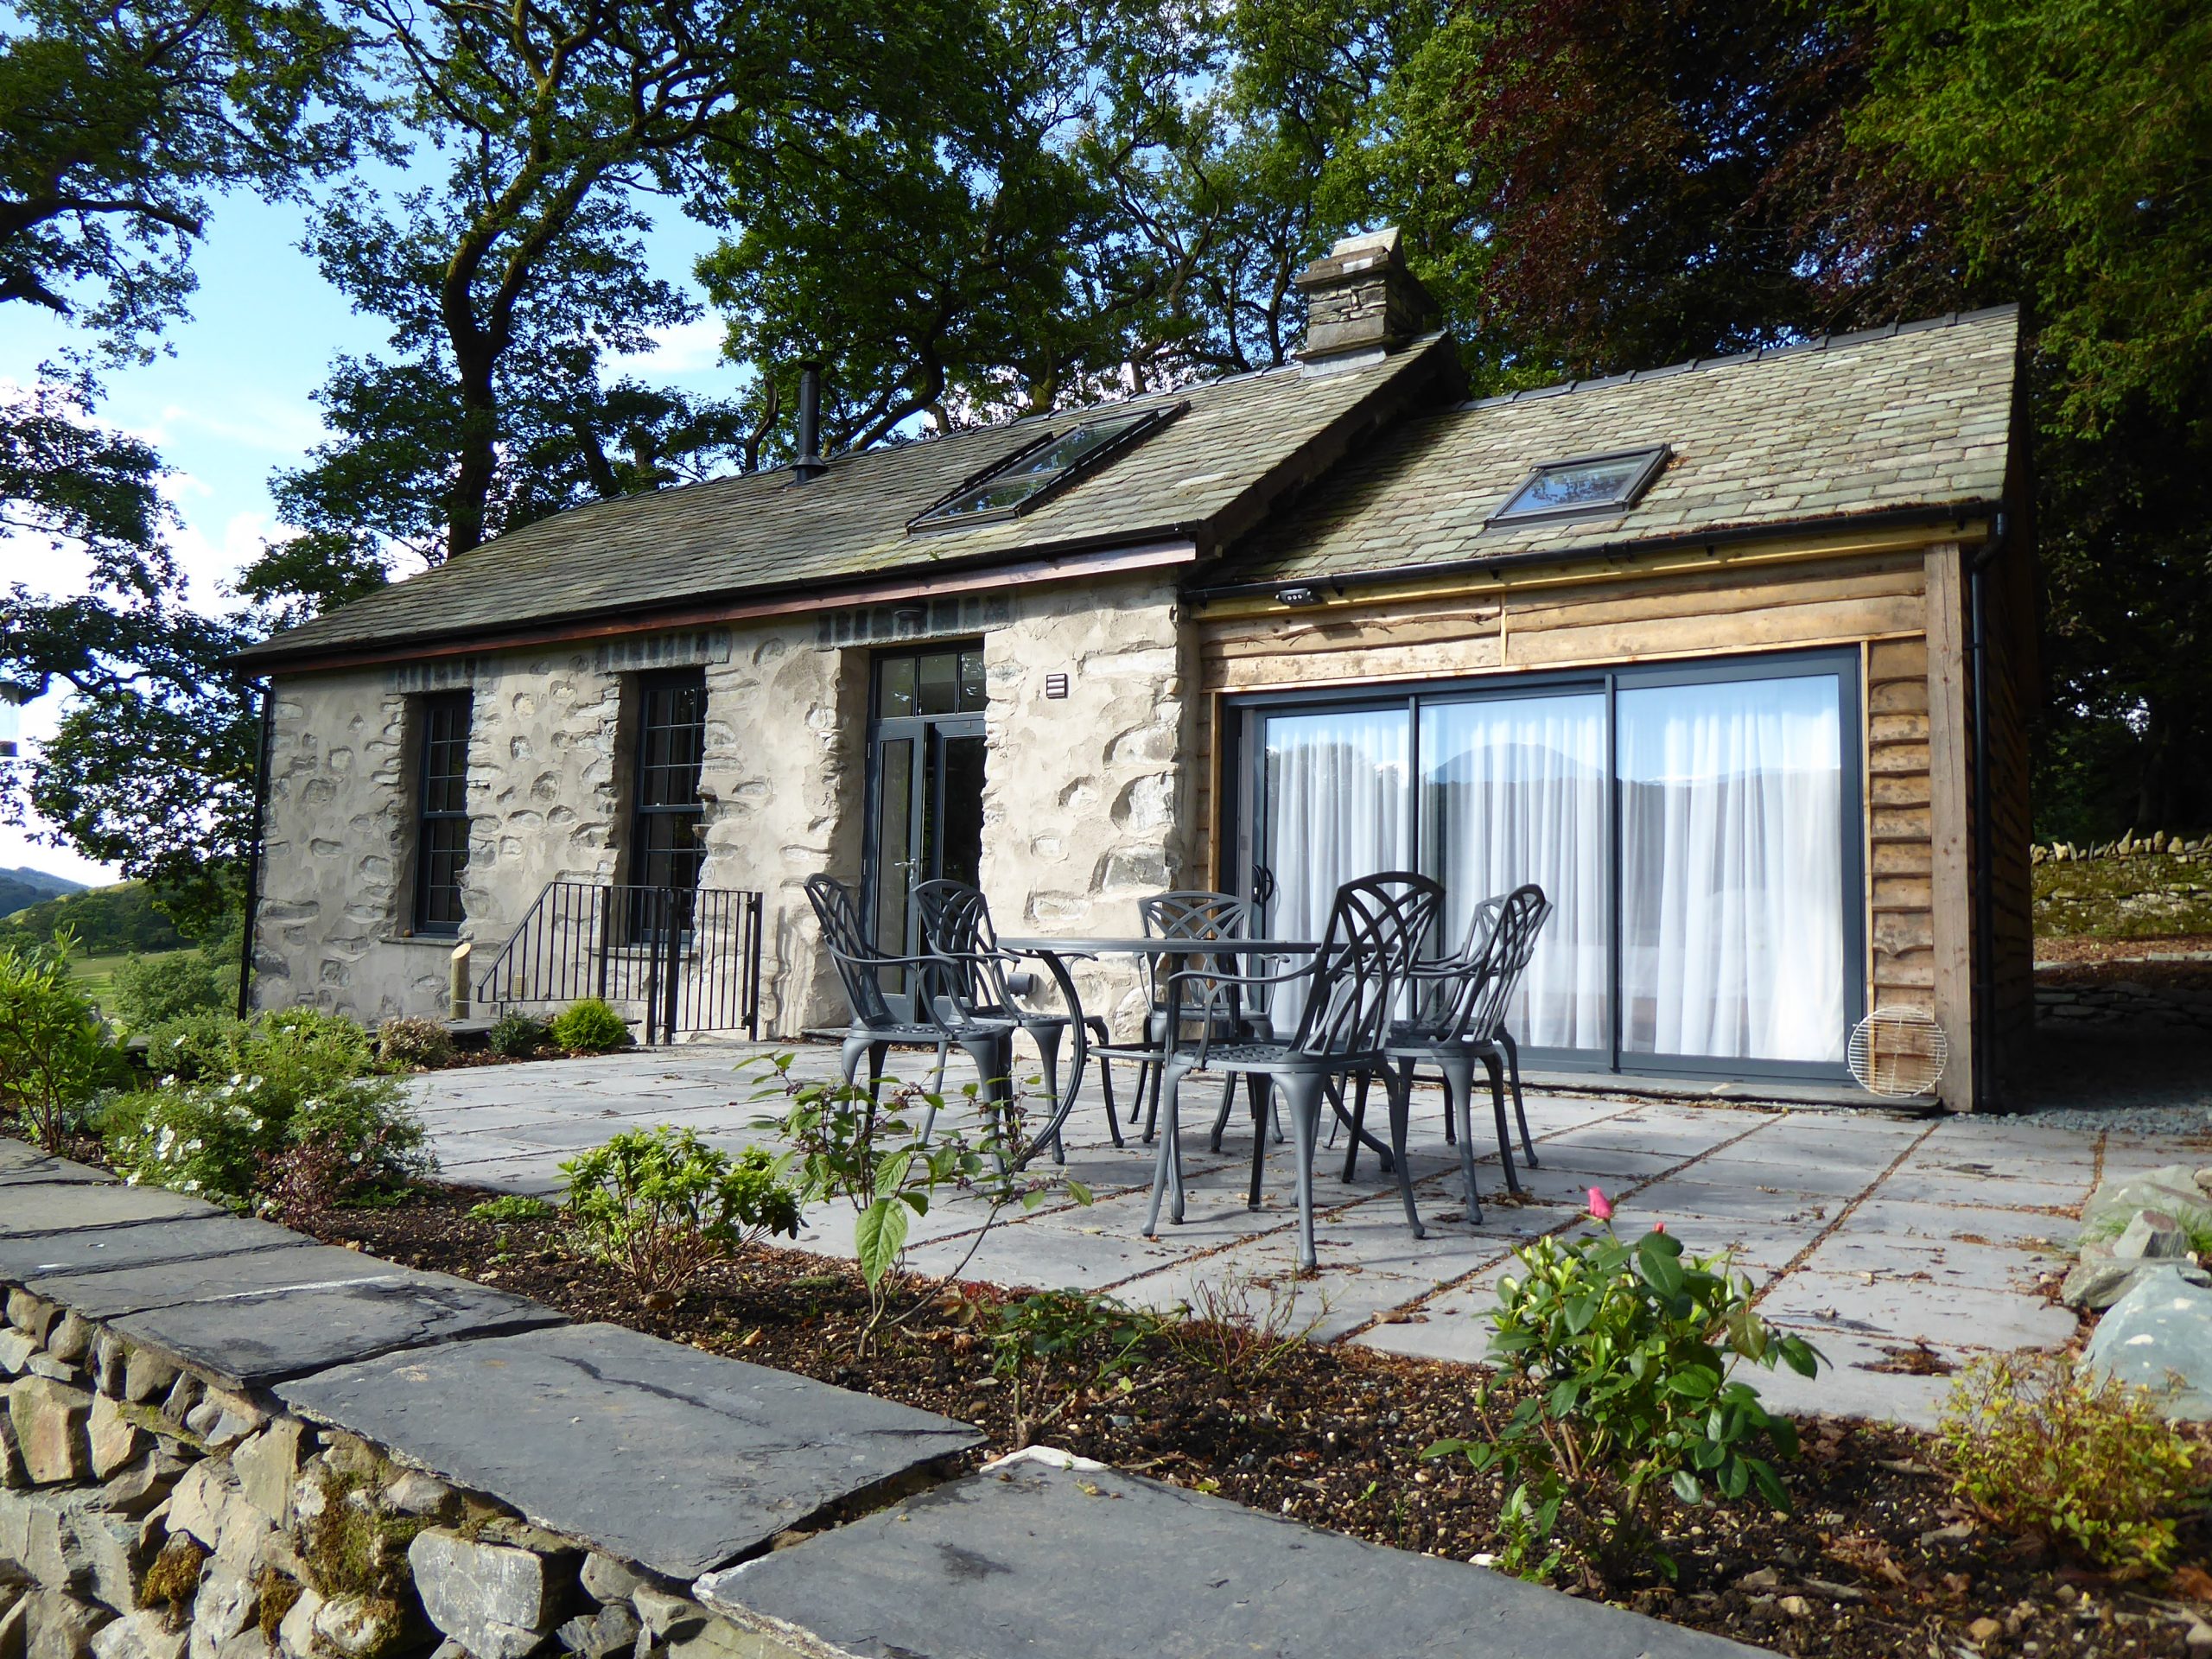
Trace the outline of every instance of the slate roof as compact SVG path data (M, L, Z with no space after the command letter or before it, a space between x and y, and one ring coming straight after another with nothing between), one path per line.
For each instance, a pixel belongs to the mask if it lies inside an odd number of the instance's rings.
M539 624L651 613L739 595L751 597L965 565L991 565L1093 548L1190 538L1206 554L1250 527L1274 496L1332 459L1353 434L1458 372L1451 341L1437 334L1372 365L1317 377L1290 368L1242 376L1129 401L1122 409L1187 401L1188 409L1128 451L1018 519L909 536L906 523L957 486L1076 415L1017 422L831 460L821 478L794 487L786 470L731 478L573 509L506 534L445 565L386 588L239 653L241 664L257 666L444 639L495 636Z
M2007 307L1483 400L1408 419L1339 465L1321 484L1285 508L1204 582L1206 591L1327 578L1370 579L1384 572L1562 556L1871 514L1986 506L2002 497L2018 334L2016 308ZM1610 516L1486 527L1485 522L1538 463L1661 443L1672 447L1669 462L1637 503Z

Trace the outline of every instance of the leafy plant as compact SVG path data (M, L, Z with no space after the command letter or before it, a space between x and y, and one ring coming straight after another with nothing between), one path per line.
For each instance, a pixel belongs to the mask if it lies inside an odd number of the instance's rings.
M1024 1445L1096 1388L1122 1377L1142 1362L1145 1343L1160 1328L1158 1318L1109 1297L1077 1291L1043 1290L992 1305L981 1321L992 1350L993 1373L1010 1382L1015 1445ZM1080 1381L1043 1415L1031 1414L1045 1372L1055 1363L1071 1363L1087 1357L1092 1362L1088 1382Z
M86 1109L100 1090L124 1079L124 1058L100 1021L96 1007L70 974L71 938L64 932L48 945L0 950L0 1103L13 1112L46 1149L59 1150L67 1134L82 1124Z
M520 1012L509 1012L494 1023L487 1035L487 1043L493 1052L509 1058L525 1058L537 1052L548 1042L550 1028L548 1022Z
M473 1205L467 1214L470 1219L497 1224L531 1223L551 1221L558 1217L562 1212L557 1206L542 1198L523 1194L505 1194Z
M691 1129L664 1127L620 1134L608 1143L559 1166L567 1180L566 1211L570 1228L588 1255L616 1268L647 1293L681 1294L709 1264L738 1255L771 1233L796 1236L801 1219L798 1195L779 1178L773 1158L760 1148L748 1148L736 1158L704 1144Z
M407 1108L402 1084L380 1071L367 1033L356 1023L315 1009L290 1009L243 1020L194 1015L165 1027L149 1046L149 1058L169 1068L157 1086L114 1098L101 1124L111 1157L127 1179L199 1194L242 1208L251 1206L297 1215L324 1205L391 1190L429 1168L423 1128Z
M110 999L115 1016L128 1030L143 1032L182 1015L223 1010L232 1002L236 988L235 973L226 979L219 966L198 950L181 950L155 956L131 955L114 970Z
M1609 1221L1604 1231L1570 1241L1544 1237L1515 1251L1525 1272L1501 1280L1490 1351L1527 1390L1491 1440L1446 1440L1428 1447L1425 1456L1465 1455L1478 1471L1500 1470L1508 1483L1508 1565L1527 1572L1535 1549L1553 1535L1563 1510L1572 1510L1601 1569L1616 1572L1635 1555L1649 1555L1671 1575L1672 1562L1653 1547L1653 1506L1662 1491L1686 1504L1758 1494L1775 1509L1788 1509L1788 1497L1763 1448L1785 1458L1796 1455L1795 1425L1764 1410L1753 1387L1730 1376L1739 1362L1815 1375L1820 1357L1803 1339L1769 1329L1754 1313L1750 1281L1728 1271L1726 1258L1687 1257L1679 1241L1656 1229L1630 1245L1613 1236ZM1592 1213L1610 1217L1602 1194L1592 1189Z
M2205 1481L2190 1444L2164 1421L2150 1392L2111 1379L2094 1380L2063 1355L1991 1356L1975 1361L1955 1382L1939 1429L1956 1492L2000 1527L2058 1541L2123 1577L2163 1573L2177 1545L2176 1516L2201 1496Z
M1298 1317L1295 1285L1282 1279L1231 1274L1220 1281L1198 1281L1173 1319L1162 1323L1161 1334L1172 1351L1185 1363L1233 1382L1249 1382L1262 1377L1302 1344L1326 1315L1325 1305L1301 1321Z
M455 1050L451 1034L442 1021L425 1016L396 1016L385 1020L378 1027L377 1046L378 1055L387 1065L407 1068L434 1068L449 1062Z
M573 1003L551 1021L548 1033L557 1046L575 1053L602 1053L629 1045L632 1039L628 1025L609 1004L597 997L586 997Z
M786 1101L783 1115L757 1118L752 1127L774 1134L786 1147L776 1166L794 1173L804 1200L831 1199L848 1204L855 1214L855 1253L869 1299L870 1313L857 1341L864 1352L887 1313L893 1270L904 1262L912 1219L925 1215L941 1191L980 1195L987 1205L983 1224L971 1236L967 1253L947 1276L957 1278L1003 1211L1012 1205L1032 1210L1058 1184L1079 1204L1090 1203L1089 1190L1073 1179L1026 1177L1017 1167L1024 1116L1019 1096L976 1115L980 1128L972 1137L954 1128L925 1143L904 1113L918 1106L941 1112L944 1097L888 1078L877 1092L838 1080L809 1082L791 1076L792 1056L786 1052L765 1058L774 1079L754 1097ZM973 1107L982 1091L970 1083L962 1096Z

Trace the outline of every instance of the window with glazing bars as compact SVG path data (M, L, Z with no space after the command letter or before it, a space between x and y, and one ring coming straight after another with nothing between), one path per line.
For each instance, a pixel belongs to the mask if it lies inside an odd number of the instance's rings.
M703 808L698 793L703 751L706 696L703 671L692 669L644 676L639 686L631 868L632 885L690 891L696 887L704 852L698 833L703 823Z
M457 934L464 917L461 885L467 858L470 822L467 804L467 753L472 708L471 694L464 690L426 698L418 704L418 777L414 928L423 934Z

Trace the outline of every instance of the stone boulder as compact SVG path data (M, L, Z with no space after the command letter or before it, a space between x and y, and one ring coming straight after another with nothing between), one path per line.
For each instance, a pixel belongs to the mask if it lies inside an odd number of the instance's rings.
M2082 1219L2084 1237L2107 1237L2121 1231L2139 1211L2156 1211L2171 1217L2185 1230L2201 1236L2212 1232L2212 1198L2198 1183L2194 1166L2176 1164L2136 1173L2111 1177L2102 1182L2084 1204Z
M41 1484L80 1482L86 1478L90 1465L87 1430L92 1396L48 1377L29 1375L9 1386L8 1412L16 1446L30 1481Z
M520 1659L539 1645L556 1623L572 1580L573 1567L558 1567L539 1554L522 1548L472 1540L441 1528L417 1534L409 1548L409 1559L425 1615L438 1632L459 1643L475 1659Z
M2189 1281L2179 1268L2167 1264L2149 1268L2105 1315L2088 1344L2082 1362L2093 1376L2110 1376L2153 1390L2169 1419L2212 1421L2212 1289Z

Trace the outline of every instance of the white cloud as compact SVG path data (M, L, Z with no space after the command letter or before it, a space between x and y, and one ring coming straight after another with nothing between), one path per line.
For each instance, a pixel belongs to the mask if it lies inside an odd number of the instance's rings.
M152 423L137 429L135 434L165 451L175 446L179 431L190 431L217 437L240 447L290 457L298 456L329 435L320 411L312 404L289 397L227 394L221 414L168 403Z
M620 359L625 365L665 374L679 374L701 372L721 365L725 326L721 319L711 315L674 325L660 334L649 349Z

